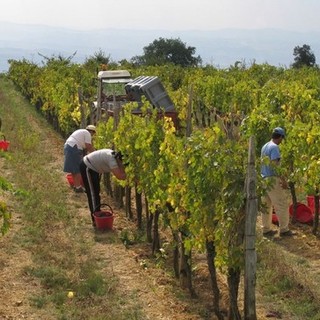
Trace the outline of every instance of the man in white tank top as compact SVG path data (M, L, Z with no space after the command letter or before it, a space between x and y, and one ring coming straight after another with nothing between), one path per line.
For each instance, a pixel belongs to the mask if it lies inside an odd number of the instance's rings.
M64 157L65 155L64 164L64 172L71 173L73 179L75 192L79 193L82 192L86 192L82 185L81 187L81 182L80 163L85 153L90 153L94 151L92 142L92 138L96 131L96 127L92 125L88 125L85 129L79 129L73 132L68 138L65 143L64 148Z
M126 175L123 163L122 162L122 155L120 152L116 152L111 149L102 149L93 152L85 156L81 162L80 167L81 176L85 186L92 220L94 226L94 219L93 215L95 211L100 211L100 182L101 174L111 172L117 179L122 180L126 180Z

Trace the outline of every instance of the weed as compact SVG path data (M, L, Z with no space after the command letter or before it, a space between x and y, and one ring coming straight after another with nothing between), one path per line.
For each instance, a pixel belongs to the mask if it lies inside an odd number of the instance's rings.
M105 295L107 291L107 287L104 278L99 274L92 274L85 282L81 283L77 291L80 297L86 297L95 294L99 296L101 296Z
M58 306L62 306L66 301L67 297L66 293L63 291L59 291L61 292L55 292L51 295L50 300L52 302L56 305Z
M156 262L156 266L160 268L161 268L165 267L167 259L168 259L168 255L164 247L163 247L155 254Z
M47 303L47 297L42 295L43 296L34 296L30 298L31 305L34 306L39 309L43 308Z
M9 182L4 178L0 176L0 189L7 191L12 190L13 188L11 183Z
M18 197L22 199L25 199L30 196L30 193L27 191L22 189L18 189L14 191L13 194Z
M7 209L7 204L2 201L0 201L0 219L2 219L2 226L0 227L0 231L3 236L9 229L10 225L11 214Z
M11 158L11 154L8 152L1 150L0 151L0 157L5 159L10 160Z
M31 268L27 267L25 271L30 275L34 276L40 279L43 286L48 289L56 289L60 290L63 289L67 289L70 285L70 283L68 279L65 275L62 270L55 267L45 266L46 267Z
M23 149L27 152L32 151L36 148L34 147L40 144L39 137L40 136L36 133L30 133L32 134L24 135L25 138L23 141ZM24 134L24 132L20 132L20 134Z
M126 247L127 247L134 244L135 242L134 243L134 238L133 233L126 229L123 229L120 234L120 238L121 240L125 246Z
M145 234L142 232L138 230L135 230L123 229L121 232L119 237L125 246L127 247L134 244L142 242L145 240Z

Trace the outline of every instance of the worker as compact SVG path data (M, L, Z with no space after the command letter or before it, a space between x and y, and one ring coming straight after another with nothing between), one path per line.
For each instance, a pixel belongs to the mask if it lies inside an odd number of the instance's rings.
M83 182L86 189L87 197L93 225L95 226L94 216L94 212L100 211L101 202L100 199L100 181L102 173L107 173L111 172L117 179L122 180L126 180L126 175L124 167L122 160L123 155L119 152L117 152L111 149L101 149L93 152L89 154L84 157L80 164L80 170Z
M85 154L90 153L94 151L92 140L93 135L96 133L96 127L93 125L89 125L84 129L79 129L73 132L67 139L64 145L64 172L71 173L73 179L74 189L75 193L79 193L86 192L84 188L81 184L80 164Z

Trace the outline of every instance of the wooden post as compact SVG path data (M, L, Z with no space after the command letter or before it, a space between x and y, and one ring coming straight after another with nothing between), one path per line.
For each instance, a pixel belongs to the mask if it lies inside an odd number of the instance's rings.
M78 95L80 107L81 119L81 126L79 127L84 128L85 128L87 123L86 124L86 119L84 107L83 102L83 92L81 87L79 87L78 90Z
M187 109L186 129L186 136L189 137L190 137L192 130L192 106L193 92L193 88L191 85L189 88L189 97Z
M127 195L125 195L125 190L124 187L119 186L121 185L116 184L114 188L114 192L116 200L117 203L119 208L123 208L124 207L124 203L123 199L124 195L126 198L125 202L126 201L128 201ZM115 96L115 94L113 94L113 104L114 104L113 108L114 126L113 130L116 131L118 127L120 119L121 113L121 107L120 102L117 102ZM117 148L117 146L114 147Z
M312 233L315 235L317 235L319 224L319 190L317 189L314 196L314 220L313 224Z
M191 296L195 296L195 292L194 292L192 284L191 263L191 252L187 254L185 247L183 234L179 231L176 235L176 241L178 238L178 242L176 244L178 247L179 257L179 261L178 266L179 270L178 273L180 281L180 285L185 288L188 288ZM190 137L192 133L192 106L193 92L193 88L194 87L190 86L188 91L189 93L189 97L187 109L186 130L186 137ZM186 161L185 165L186 169L188 167L188 163Z
M94 111L96 115L96 122L98 123L100 121L101 115L101 109L102 99L101 95L102 91L102 81L100 78L98 83L97 100L97 110L94 110Z
M244 306L245 320L256 320L256 300L255 296L256 276L256 262L257 260L255 247L256 233L256 225L258 206L257 202L256 187L255 153L255 144L254 137L250 137L249 143L247 176L246 181L246 210L245 233L245 268L244 291Z

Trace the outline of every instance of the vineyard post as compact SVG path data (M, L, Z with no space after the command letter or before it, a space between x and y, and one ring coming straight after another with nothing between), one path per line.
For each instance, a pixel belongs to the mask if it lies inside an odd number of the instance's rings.
M256 186L255 154L255 142L254 137L250 137L249 141L248 164L246 182L246 210L245 233L245 273L244 302L245 306L244 310L245 316L245 320L256 320L256 301L255 296L256 274L256 262L257 260L255 247L256 233L256 223L258 207L257 203Z
M297 208L297 197L295 189L295 184L293 181L289 181L288 186L289 184L289 188L291 195L293 207L292 223L294 223L296 222ZM294 157L292 153L291 154L289 159L289 163L290 173L293 173L294 171L294 165L293 161Z
M96 119L97 123L100 120L101 116L101 110L102 98L100 93L102 92L102 81L98 81L97 96L97 102Z
M114 193L116 201L120 209L121 208L125 207L124 206L123 198L124 194L126 196L126 200L129 194L125 194L125 190L124 187L121 186L116 183L114 189ZM118 127L120 121L121 113L121 108L120 101L118 104L115 97L115 94L113 94L113 102L114 108L113 112L114 122L114 126L113 130L116 131ZM127 207L126 208L126 212L129 212ZM117 150L117 146L113 146L116 148ZM127 206L128 205L128 202L126 201Z
M138 186L136 182L135 184L135 196L136 202L137 220L137 226L139 230L142 230L142 206L143 208L142 201L142 192L138 192Z
M317 234L319 223L319 190L317 189L315 194L314 197L314 207L315 205L314 219L312 232L315 236Z
M191 118L192 114L192 108L193 90L193 86L190 86L189 91L189 98L187 107L187 111L186 128L186 136L189 137L190 137L192 130L192 122Z
M184 243L185 237L183 233L179 230L176 235L176 243L175 254L178 254L178 257L173 258L179 260L178 265L179 271L178 271L180 283L181 287L189 289L191 296L195 296L195 292L192 285L192 279L191 250L187 253ZM191 118L192 114L192 110L193 88L191 84L188 91L189 96L187 108L186 131L186 138L190 137L192 133L192 120ZM186 168L189 166L185 163Z
M83 95L82 88L80 87L78 87L78 95L80 107L81 119L81 128L85 128L87 124L86 121L85 112L83 104Z

